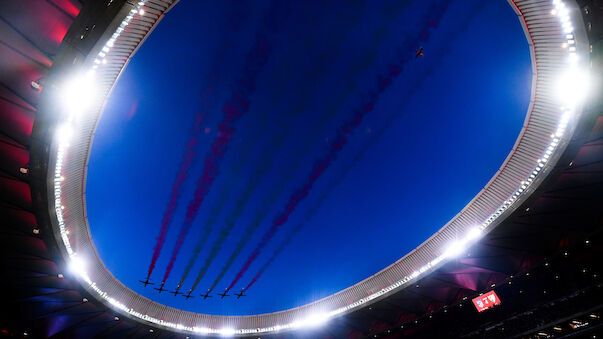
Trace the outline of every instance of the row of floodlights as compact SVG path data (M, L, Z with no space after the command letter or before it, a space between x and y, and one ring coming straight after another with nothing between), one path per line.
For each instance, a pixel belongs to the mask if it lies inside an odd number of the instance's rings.
M558 144L575 106L581 103L585 99L589 84L588 73L580 70L577 66L578 57L575 46L574 28L571 22L568 9L561 0L552 0L554 7L552 14L559 17L567 42L561 46L568 49L570 66L558 81L558 93L563 105L564 114L549 146L526 182L522 182L520 187L511 198L502 205L493 216L498 217L508 206L508 201L512 202L525 190L542 168ZM90 71L76 75L64 83L60 90L60 99L64 109L69 115L68 121L57 130L57 137L60 144L67 145L73 133L73 127L74 117L89 109L99 94L94 87L95 81L94 76L99 64L103 63L118 37L136 14L144 15L142 0L136 9L132 9L128 15L98 54ZM224 336L231 336L237 334L243 334L277 332L283 329L293 329L319 326L325 323L332 317L350 309L346 307L327 313L319 313L311 315L304 319L284 325L276 325L268 328L236 330L232 328L213 329L201 327L193 327L161 321L128 308L103 292L91 281L86 271L86 262L74 253L70 253L70 270L75 274L83 278L99 295L126 312L148 321L169 327L201 334L216 334ZM442 260L456 257L463 253L481 237L484 228L494 220L490 218L480 227L474 227L462 238L455 240L446 247L442 254L398 283L393 284L397 287L417 277L434 266ZM358 306L375 298L369 296L353 304ZM57 209L57 213L62 219L62 209ZM62 158L57 161L57 166L62 166ZM380 295L394 288L385 288Z
M103 47L98 53L96 57L93 62L92 71L93 72L102 64L108 63L106 57L110 52L118 38L130 23L136 15L144 16L145 12L143 8L145 1L139 1L136 8L132 8L126 17L122 21L119 26L113 34L108 40Z
M551 12L551 14L557 16L560 20L564 35L564 42L561 47L568 49L569 62L570 67L563 72L559 78L558 83L558 89L557 93L564 107L572 108L584 101L589 92L590 83L589 74L578 67L579 57L576 50L576 42L573 25L571 21L570 10L561 0L553 0L554 9Z

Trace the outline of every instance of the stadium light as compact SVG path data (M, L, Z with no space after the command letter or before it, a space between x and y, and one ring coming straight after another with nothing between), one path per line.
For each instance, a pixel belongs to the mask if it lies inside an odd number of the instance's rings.
M71 257L71 261L69 267L70 271L75 274L82 276L86 275L86 264L84 260L83 260L79 257L75 255L74 255L72 256Z
M558 81L558 94L564 105L571 107L582 102L588 95L590 85L590 81L588 73L578 69L571 69L562 74Z
M56 138L58 139L59 143L65 144L69 142L73 134L73 129L70 123L64 123L64 124L58 127L56 131Z
M198 333L204 334L208 334L210 332L209 328L203 327L193 327L193 332Z
M451 243L447 248L444 253L445 258L453 258L459 256L465 249L465 241L460 240L456 240Z
M316 327L320 326L324 324L328 321L329 317L328 314L318 313L320 314L315 314L311 315L302 321L302 324L308 327Z
M94 85L94 73L90 72L84 73L79 73L67 79L59 89L60 100L63 108L70 114L78 114L90 108L95 99L97 92Z
M466 236L466 239L469 241L474 241L480 238L481 236L482 231L477 227L475 227L471 229Z
M232 336L236 334L236 331L232 328L222 328L219 330L219 334L222 336Z
M443 258L453 258L458 256L468 248L468 246L480 238L482 234L482 230L478 227L472 227L465 237L454 241L448 246L442 255Z

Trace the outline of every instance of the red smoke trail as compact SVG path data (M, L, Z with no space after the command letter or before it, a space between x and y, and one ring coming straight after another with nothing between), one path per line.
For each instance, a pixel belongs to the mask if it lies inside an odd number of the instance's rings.
M256 274L243 290L243 292L247 291L257 281L280 254L293 240L295 236L312 218L322 205L326 199L344 179L352 168L356 165L390 127L394 125L395 120L402 116L397 113L404 111L404 108L412 96L420 89L423 82L431 76L439 64L450 51L450 47L455 45L455 41L448 39L446 45L436 54L430 53L429 57L430 65L416 82L408 91L404 93L406 98L401 101L403 106L392 110L394 113L387 117L381 127L377 132L372 134L370 139L354 157L353 159L335 179L323 193L314 207L306 212L306 216L303 221L290 231L270 257L260 268ZM454 30L456 33L448 35L457 35L467 29L471 21L485 6L485 2L480 2L463 21L460 27Z
M326 198L330 193L336 187L340 184L341 180L337 180L337 182L328 189L321 197L317 205L308 212L306 218L305 222L300 223L293 229L290 232L287 236L273 253L271 257L263 264L256 275L252 279L248 285L241 291L246 292L262 275L265 271L274 261L280 254L291 242L296 234L298 233L319 209L322 204ZM338 177L343 178L344 176Z
M159 234L153 253L152 259L148 269L147 280L150 278L166 239L167 231L172 220L173 215L176 209L178 200L180 196L182 186L187 178L189 169L195 158L196 154L195 149L198 143L197 137L200 132L203 119L202 114L197 114L191 136L186 145L186 150L184 154L184 158L180 165L180 169L176 177L166 209L163 216Z
M365 147L362 152L358 153L350 164L346 167L341 175L337 176L335 180L331 182L329 187L325 190L318 200L318 201L311 209L306 212L306 216L302 222L292 229L273 253L271 257L264 263L250 282L242 291L246 291L261 277L264 272L274 261L280 254L291 242L296 234L308 223L326 200L332 191L340 184L357 161L361 159L368 147Z
M384 25L377 28L372 39L374 46L366 46L364 53L357 55L357 61L349 67L357 72L347 72L345 77L340 79L345 85L342 92L336 95L331 95L325 105L326 109L314 126L317 133L338 110L343 103L356 87L356 73L363 72L370 66L376 55L376 51L383 39L384 28L392 24L387 20L380 22ZM252 237L255 231L260 225L285 186L290 179L284 176L264 201L263 205L253 221L245 229L242 236L208 290L213 290L225 275ZM317 58L323 62L312 68L312 72L307 72L305 83L314 83L321 76L327 73L329 64L325 61L335 58L340 52L340 48L346 35L362 16L357 14L363 11L346 11L351 15L348 19L341 16L337 20L351 23L346 26L340 25L330 31L330 35L320 37L326 39L324 43L330 46L328 52ZM295 107L286 115L289 119L306 111L311 98L312 93L307 90L300 92L298 103L291 103L290 107ZM256 162L263 164L263 169L256 170L256 178L247 181L250 186L262 177L272 166L273 156L268 152L263 152L264 159ZM275 149L281 147L285 137L289 136L290 123L280 128L269 143ZM392 20L410 3L406 2L394 7L387 7L388 19ZM304 153L314 148L313 143L306 143ZM207 261L204 267L200 272L202 278L208 266ZM199 276L192 288L194 290L199 280ZM355 6L364 6L364 3L356 3ZM303 156L299 155L298 159L303 161ZM300 164L292 167L297 168Z
M254 162L261 164L246 181L247 186L235 204L235 209L226 220L207 258L190 290L194 291L199 283L218 254L219 250L242 213L242 209L247 203L255 189L265 175L273 168L272 164L275 159L274 152L285 144L284 142L291 134L290 130L293 126L293 118L299 116L307 110L312 98L314 87L308 87L300 91L298 99L289 105L293 108L286 115L278 114L276 116L287 117L284 121L277 123L280 127L262 149L260 156ZM317 57L320 62L316 65L311 66L311 72L304 73L303 83L317 83L328 71L331 64L339 54L341 45L352 28L362 17L360 10L346 12L352 15L348 18L341 16L339 20L351 23L346 26L338 24L337 29L332 29L329 36L308 36L301 45L311 46L311 40L320 39L330 46L327 52ZM210 293L224 276L251 238L276 200L280 195L289 180L284 176L263 201L262 207L252 222L245 229L241 238L220 271L208 290ZM342 82L348 84L342 94L330 96L325 112L313 126L317 133L337 111L353 90L356 78L349 72L346 78L342 78ZM289 89L284 86L280 86L273 97L278 98L283 98ZM313 143L306 143L304 152L309 152L313 147ZM303 164L303 156L297 156L299 164L292 167L296 168ZM247 144L252 147L253 143L248 139ZM251 155L251 150L241 153ZM379 43L381 39L374 39L375 44ZM368 55L375 55L371 51ZM359 58L364 61L368 58ZM365 62L366 68L369 63Z
M177 206L177 201L179 197L181 188L185 180L187 179L190 166L196 156L194 149L198 141L197 137L200 133L202 129L202 115L199 114L195 122L192 135L187 147L180 171L177 175L167 207L163 217L159 235L157 239L147 277L149 279L154 269L166 239L168 228L171 223L173 214ZM210 104L210 99L214 93L214 84L216 80L215 74L209 75L209 84L201 95L203 100L203 111L208 111Z
M232 49L233 43L227 34L222 34L221 39L221 44L218 46L216 55L213 58L212 66L208 67L212 72L209 77L210 84L207 89L202 95L202 101L206 109L209 109L209 104L215 95L213 86L217 83L218 76L217 71L225 56ZM213 225L217 220L223 204L219 204L217 209L212 212L207 222L203 228L203 232L193 251L193 254L186 265L178 285L180 287L188 275L194 264L205 243L208 239L213 229ZM231 33L238 33L241 29L248 18L247 11L243 6L233 6L232 10L226 15L226 26ZM218 199L220 201L227 198L227 193L224 189ZM210 132L209 126L204 129L205 134ZM229 186L230 182L226 184Z
M197 182L193 198L188 204L184 222L182 226L174 249L162 281L167 281L182 245L191 227L201 205L215 179L219 173L220 162L225 154L228 144L235 130L234 125L249 108L250 102L250 96L254 93L256 80L268 59L271 51L271 47L266 40L266 32L260 30L256 35L256 41L247 55L241 76L237 82L230 99L223 107L224 118L218 126L217 137L212 144L210 150L205 159L203 171Z
M187 263L183 272L180 280L177 286L182 286L188 275L192 269L197 259L205 244L208 240L214 228L214 226L218 220L218 218L224 204L220 203L214 208L209 217L207 221L203 227L203 231L196 244L192 254ZM221 201L225 200L228 196L228 189L223 189L220 195L217 200ZM225 186L230 187L230 182Z
M288 219L297 206L308 194L313 185L320 177L336 158L338 154L346 145L351 134L360 124L365 116L372 111L380 95L392 84L394 79L401 73L402 69L412 58L408 52L404 56L398 64L390 65L389 69L387 73L377 77L376 91L368 95L370 99L359 108L352 112L352 118L337 129L336 136L327 151L327 154L316 160L313 168L305 183L291 195L284 209L272 222L272 226L264 235L261 240L226 290L229 291L236 284L266 246L278 230ZM425 42L429 39L431 30L437 26L449 3L446 2L433 10L429 9L429 13L435 13L434 17L429 21L415 40L410 42L409 46L409 50L419 45L421 41Z

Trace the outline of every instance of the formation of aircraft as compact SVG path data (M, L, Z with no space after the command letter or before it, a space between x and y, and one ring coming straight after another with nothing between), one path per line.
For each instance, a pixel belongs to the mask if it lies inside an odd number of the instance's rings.
M192 291L190 291L186 294L179 292L180 286L178 286L174 291L170 291L167 293L171 293L175 296L179 295L183 295L187 300L190 298L195 298L191 294ZM420 45L419 49L415 49L416 54L415 59L419 57L424 57L423 50L425 49ZM154 285L149 280L148 276L145 280L139 280L146 288L148 284L149 285ZM164 291L169 291L163 288L164 284L163 282L159 288L154 288L160 295ZM238 293L234 293L238 300L242 297L247 296L244 292L244 290ZM211 291L207 291L205 294L201 294L204 300L213 297L208 293ZM224 297L231 296L225 291L221 293L216 294L221 297L222 300Z
M190 291L186 294L179 291L180 287L179 285L174 291L169 291L168 289L164 289L164 283L162 283L159 288L154 288L160 294L165 291L174 295L174 296L181 295L187 300L190 298L194 298ZM148 278L144 280L139 280L145 287L148 285L152 285L155 283L150 282ZM244 290L243 289L240 293L234 293L238 300L239 299L248 295L244 294ZM213 298L209 290L204 294L199 295L205 299L209 298ZM221 299L232 295L226 293L229 291L225 291L221 293L216 294L221 297Z
M147 278L147 279L143 281L144 280L139 280L139 282L141 282L144 286L145 288L148 285L153 285L153 283L151 282L149 282L149 278Z

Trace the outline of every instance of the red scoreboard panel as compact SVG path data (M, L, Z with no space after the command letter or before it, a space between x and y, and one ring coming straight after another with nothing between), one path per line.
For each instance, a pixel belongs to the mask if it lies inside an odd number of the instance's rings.
M494 291L491 291L473 299L472 300L472 301L478 312L481 312L488 309L500 304L501 302L500 298L498 296Z

